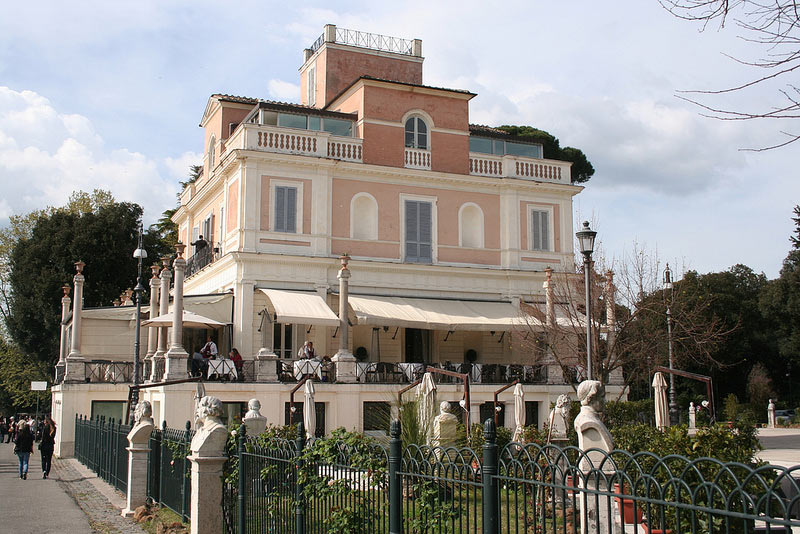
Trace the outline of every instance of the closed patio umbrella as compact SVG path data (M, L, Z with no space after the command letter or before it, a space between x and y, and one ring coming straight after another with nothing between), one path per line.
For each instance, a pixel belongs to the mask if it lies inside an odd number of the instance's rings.
M314 397L315 392L312 379L308 379L304 385L303 421L305 426L307 439L312 439L315 437L316 421L316 417Z
M524 428L526 422L525 417L525 409L524 392L521 383L517 383L514 388L513 394L514 396L514 405L515 431L513 437L513 441L520 442L522 439Z
M423 376L422 382L417 387L417 396L419 424L424 431L429 441L433 428L433 420L436 415L436 386L433 380L432 373L426 372Z
M656 372L653 381L652 386L654 390L655 422L655 426L660 430L666 429L669 425L669 416L667 400L667 384L662 373L660 372Z

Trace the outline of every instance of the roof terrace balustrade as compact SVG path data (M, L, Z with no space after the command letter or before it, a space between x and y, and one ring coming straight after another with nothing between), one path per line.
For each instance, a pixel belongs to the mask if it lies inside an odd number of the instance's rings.
M307 130L260 124L243 123L237 129L233 136L227 140L226 147L227 151L239 149L277 153L302 155L354 162L363 162L362 138L337 136L325 131Z
M571 184L570 163L562 161L510 155L503 156L470 152L470 174L481 176L518 178L526 180Z
M431 170L431 155L430 150L405 147L405 156L404 165L406 168L426 170Z

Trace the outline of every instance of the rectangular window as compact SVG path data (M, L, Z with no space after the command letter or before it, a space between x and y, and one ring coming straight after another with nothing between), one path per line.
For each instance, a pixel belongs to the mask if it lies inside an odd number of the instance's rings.
M321 126L322 124L322 118L315 116L308 116L308 129L311 130L319 131L323 128Z
M284 113L278 113L278 126L291 128L306 129L307 127L307 116L303 115Z
M323 130L329 132L334 135L348 137L352 137L352 132L353 122L348 120L335 119L331 118L324 118Z
M291 405L289 402L285 402L285 415L284 419L286 425L295 424L303 420L303 411L304 405L302 397L296 396L294 404L295 411L291 412ZM314 433L315 437L325 437L325 402L315 402L316 426Z
M291 324L274 323L273 328L273 350L276 355L281 358L292 358L294 354L294 344L293 325Z
M315 67L311 67L308 71L307 76L307 98L309 106L314 106L316 102L315 98L316 94L315 73Z
M432 203L423 201L406 200L405 203L405 261L415 263L432 263Z
M492 141L491 139L476 137L470 137L469 142L469 151L472 152L490 154L492 153Z
M388 433L390 418L390 404L387 402L372 402L368 401L363 403L363 428L364 432L373 431L383 431Z
M480 408L480 423L483 424L488 419L494 420L495 409L492 401L481 403ZM505 426L505 405L502 403L498 403L498 407L500 410L498 413L497 426L501 427Z
M91 401L91 413L90 415L92 418L105 417L106 421L113 419L116 421L121 421L124 415L125 401Z
M541 158L540 145L510 142L506 142L505 150L506 149L506 154L513 155L534 158Z
M534 426L538 428L539 416L539 401L525 401L525 411L526 417L525 422L525 426Z
M274 224L273 230L277 232L296 233L296 217L297 188L284 186L275 186Z
M547 211L531 210L531 246L532 250L546 251L550 251L549 226L549 212Z

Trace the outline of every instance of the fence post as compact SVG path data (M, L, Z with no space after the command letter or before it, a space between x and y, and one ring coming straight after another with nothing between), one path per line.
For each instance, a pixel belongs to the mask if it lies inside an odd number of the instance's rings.
M302 461L300 458L303 453L305 445L305 430L303 421L300 421L297 426L297 437L295 441L296 469L295 500L295 534L305 534L305 511L303 489L303 485L300 481L301 475Z
M389 486L389 530L390 534L399 534L403 531L402 524L402 485L400 472L401 468L402 456L401 424L400 420L392 420L390 428L390 434L388 466Z
M246 494L245 471L244 459L246 432L246 426L243 422L239 428L237 453L238 461L238 518L238 534L244 534L246 531Z
M182 496L182 516L184 521L189 521L189 516L188 511L190 506L189 501L191 490L191 480L187 473L188 454L190 453L189 448L191 440L191 421L187 420L185 424L185 428L184 441L185 445L182 456L183 473Z
M166 444L165 435L167 427L167 423L165 419L162 423L161 440L159 444L160 448L159 460L159 464L158 468L159 472L159 503L163 500L164 468L164 464L166 456L165 452Z
M496 428L493 420L490 418L484 422L484 432L483 463L481 471L483 488L482 495L483 527L483 534L498 534L498 504L499 496L497 490L497 485L496 476L498 472L497 443L496 445Z
M152 418L144 415L134 424L125 438L128 444L126 449L128 453L126 499L126 508L120 513L124 516L132 515L138 506L145 504L148 492L150 474L148 458L150 450L150 440L154 426ZM121 434L117 439L122 439Z

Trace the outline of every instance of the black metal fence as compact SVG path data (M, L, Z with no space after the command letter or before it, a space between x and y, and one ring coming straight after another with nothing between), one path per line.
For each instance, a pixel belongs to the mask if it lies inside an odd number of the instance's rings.
M512 443L498 450L494 422L486 421L483 450L402 446L399 422L393 423L389 448L334 437L317 441L309 448L303 439L241 438L226 468L224 496L225 530L227 534L354 532L372 533L573 534L593 532L677 533L788 533L800 526L800 466L790 469L773 466L750 466L704 458L692 460L676 455L661 458L649 453L605 452Z
M131 427L111 419L106 421L104 417L99 417L90 419L76 415L75 426L75 457L82 463L91 469L101 478L122 492L127 492L128 468L128 445L127 436L130 431Z
M194 432L190 428L190 423L188 420L184 431L168 428L165 421L161 429L153 431L150 438L150 452L148 458L148 469L147 496L153 501L169 508L181 516L187 522L189 517L191 489L190 478L191 467L188 458L190 451L190 445Z

